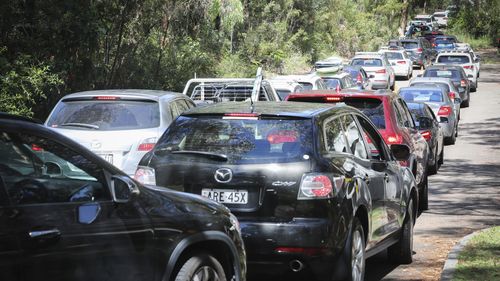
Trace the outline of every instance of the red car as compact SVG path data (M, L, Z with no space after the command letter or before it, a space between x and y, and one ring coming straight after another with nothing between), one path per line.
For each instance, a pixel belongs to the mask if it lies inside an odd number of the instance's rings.
M328 90L321 90L296 93L292 94L287 97L287 101L313 102L326 103L334 103L343 102L360 110L370 118L381 134L388 145L395 144L404 144L410 147L411 154L410 158L406 161L401 162L401 164L410 168L414 175L419 189L419 207L420 211L428 209L428 188L427 177L428 145L424 137L419 133L412 116L404 100L391 91L385 90L355 90L347 89L339 92ZM375 149L371 153L378 153Z

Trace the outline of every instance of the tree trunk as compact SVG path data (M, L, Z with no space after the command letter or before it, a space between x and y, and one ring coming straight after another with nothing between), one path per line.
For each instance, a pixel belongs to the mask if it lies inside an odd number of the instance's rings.
M403 8L401 12L402 14L399 29L399 34L401 37L405 35L406 27L408 21L409 5L409 0L403 0Z

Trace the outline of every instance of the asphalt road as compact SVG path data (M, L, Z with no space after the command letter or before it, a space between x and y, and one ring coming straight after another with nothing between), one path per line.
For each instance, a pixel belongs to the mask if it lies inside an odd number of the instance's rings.
M455 145L445 147L444 163L437 175L431 176L429 180L429 210L423 213L418 219L415 227L414 248L414 261L411 265L395 266L387 264L384 252L367 260L367 269L365 279L371 281L388 280L439 280L440 274L449 250L464 236L474 231L494 225L500 225L500 65L482 65L480 81L478 91L471 94L470 108L462 108L459 129L459 136ZM407 81L398 81L399 88L407 85Z

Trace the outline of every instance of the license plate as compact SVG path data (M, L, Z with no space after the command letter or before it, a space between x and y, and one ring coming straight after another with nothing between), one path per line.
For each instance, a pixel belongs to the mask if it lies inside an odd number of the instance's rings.
M96 154L101 157L108 162L112 164L113 164L113 154Z
M248 204L248 190L241 190L219 189L202 189L201 195L208 198L220 203L235 204Z

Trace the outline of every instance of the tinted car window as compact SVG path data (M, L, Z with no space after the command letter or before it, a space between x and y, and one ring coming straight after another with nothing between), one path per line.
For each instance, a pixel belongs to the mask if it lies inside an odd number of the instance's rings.
M404 48L407 49L414 49L418 48L418 43L416 42L403 42L405 41L401 42Z
M169 128L156 146L155 151L165 151L175 153L181 153L186 151L215 153L227 155L228 161L232 163L251 162L285 162L304 161L303 155L312 153L312 136L311 121L306 119L288 119L284 120L274 119L253 120L248 119L195 118L180 116Z
M438 57L438 62L441 63L448 63L463 64L470 63L470 60L468 56L457 56L455 55L451 56L443 55Z
M67 100L58 104L47 123L48 126L55 128L80 129L107 130L125 130L140 129L158 127L160 123L159 104L153 101L107 100Z
M353 98L351 99L347 98L343 100L346 104L354 107L362 111L375 125L379 129L385 129L385 122L384 107L382 101L378 99L359 99Z
M313 89L313 85L312 83L304 82L300 82L298 83L302 85L304 90L311 90Z
M0 153L2 157L0 161L0 175L4 182L12 204L29 204L71 202L79 202L99 200L109 200L110 198L105 179L102 169L81 155L66 147L48 139L22 133L0 132Z
M280 96L281 100L285 100L288 95L290 95L291 91L290 90L276 89L275 88L276 93Z
M418 86L425 87L438 87L443 89L447 92L451 91L450 90L450 86L446 83L440 83L422 82L411 83L411 87L420 87Z
M436 77L443 78L460 79L461 75L460 76L461 73L457 70L451 69L447 70L433 69L429 69L425 71L423 77Z
M374 67L383 65L381 59L363 58L355 58L354 60L353 58L351 65L360 66Z
M402 89L400 92L400 96L407 102L442 102L443 100L443 96L441 91L439 88L433 89L413 89L409 88L411 89Z
M348 153L349 150L347 146L347 143L341 120L338 117L326 122L325 121L324 132L326 143L326 151L333 152Z
M349 147L351 151L355 156L363 159L367 159L367 154L363 139L356 122L355 122L353 117L351 115L347 115L343 117L346 130L346 134Z

